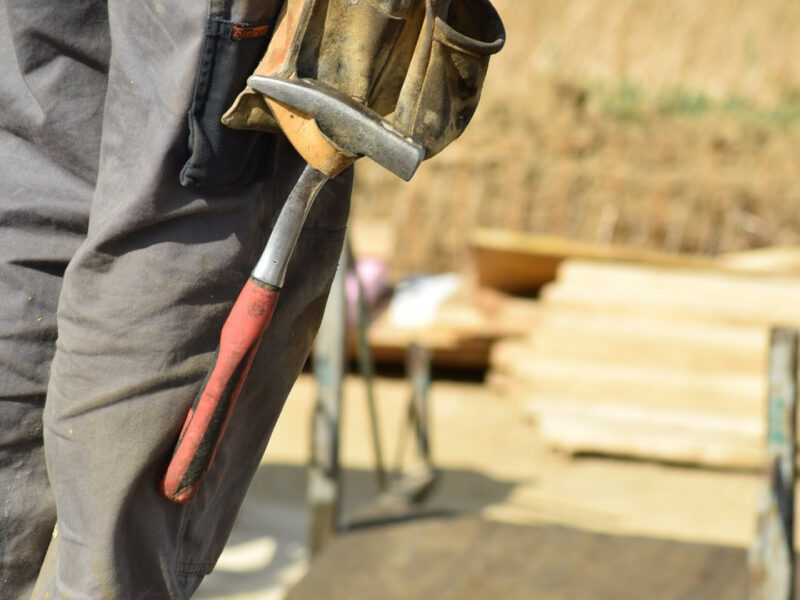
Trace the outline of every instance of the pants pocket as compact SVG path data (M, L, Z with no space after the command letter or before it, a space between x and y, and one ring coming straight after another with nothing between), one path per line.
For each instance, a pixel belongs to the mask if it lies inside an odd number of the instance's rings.
M269 179L274 137L260 132L233 130L222 125L220 118L245 84L266 49L272 30L272 23L245 24L234 22L212 15L208 21L189 116L189 157L180 174L181 184L185 186L206 186L249 183Z

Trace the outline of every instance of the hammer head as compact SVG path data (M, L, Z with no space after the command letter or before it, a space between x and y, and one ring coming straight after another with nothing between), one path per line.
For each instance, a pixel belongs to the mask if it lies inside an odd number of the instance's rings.
M343 93L314 80L288 79L253 75L248 80L248 86L274 100L313 117L324 134L340 149L349 154L366 156L405 180L410 180L425 156L425 149L420 143L396 130L388 121L367 107Z

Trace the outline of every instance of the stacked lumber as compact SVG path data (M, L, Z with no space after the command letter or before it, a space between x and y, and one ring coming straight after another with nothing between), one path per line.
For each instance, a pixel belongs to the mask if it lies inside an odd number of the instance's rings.
M492 381L510 395L521 399L537 420L542 436L552 446L574 453L601 453L722 467L759 467L762 463L766 408L766 368L769 328L774 325L800 325L800 277L728 271L722 269L622 263L573 259L562 262L555 282L543 288L540 307L524 338L497 343L491 355Z

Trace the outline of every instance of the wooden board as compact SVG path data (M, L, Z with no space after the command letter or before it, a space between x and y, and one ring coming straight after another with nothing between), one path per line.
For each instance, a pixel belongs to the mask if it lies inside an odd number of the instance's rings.
M464 290L444 303L436 312L433 322L421 327L403 327L393 324L388 313L384 312L370 326L368 336L374 359L378 362L391 363L404 363L406 348L413 343L417 343L432 349L432 363L441 366L474 369L486 369L489 363L489 355L492 345L499 339L518 337L528 333L532 329L538 309L538 304L531 300L509 297L492 290ZM355 336L351 335L350 354L355 354Z
M624 405L610 402L588 403L566 398L537 398L526 403L526 408L537 420L539 431L545 441L554 447L572 453L586 453L645 458L669 462L732 468L760 468L764 461L764 419L729 415L692 409Z
M737 252L728 253L720 255L718 259L723 267L743 271L770 273L800 274L800 248L793 246L776 246Z
M482 370L488 367L491 344L491 340L481 339L437 340L429 337L416 337L412 335L393 335L385 336L379 332L370 335L370 347L373 359L377 364L405 364L407 349L411 343L420 343L431 350L431 360L433 365L450 368ZM355 341L349 343L351 359L356 356Z
M543 236L503 229L478 229L471 237L470 241L475 261L479 284L506 292L520 294L531 294L555 279L558 268L565 259L577 257L594 259L677 266L711 266L715 264L713 259L687 255L664 253L637 248L596 244L549 236Z
M657 366L645 367L622 364L603 364L570 359L561 359L543 355L533 360L524 363L515 356L504 358L503 352L512 350L509 344L505 343L493 351L493 381L508 396L520 400L539 397L565 397L588 404L622 404L642 407L686 409L756 419L765 413L766 386L764 377L748 373L700 373L691 369L667 369Z
M583 261L570 261L560 270L558 283L545 289L542 294L543 301L548 304L576 309L601 310L617 313L651 315L663 319L682 319L697 322L737 323L763 326L775 323L800 323L800 277L753 275L706 270L675 269Z
M639 264L651 266L722 271L730 273L773 275L800 273L800 251L792 247L769 248L726 254L715 257L661 252L640 248L584 242L561 237L539 235L506 229L483 228L475 231L469 239L475 261L479 284L483 286L518 294L531 294L555 279L559 268L564 261L570 259L587 259L612 263Z
M613 367L621 365L649 369L676 370L695 373L702 377L705 373L734 374L746 373L756 377L764 372L764 353L761 349L736 346L725 347L711 343L697 344L660 343L631 335L604 340L591 331L542 329L539 334L525 344L500 343L494 352L494 364L503 369L503 362L514 362L516 372L535 368L535 364L542 359L555 359L573 361L582 361L589 365L609 365Z
M340 536L325 549L301 583L287 596L287 600L498 600L617 600L711 598L715 600L744 600L746 596L746 552L742 549L631 537L617 537L555 526L527 527L482 521L476 518L432 518L354 531Z

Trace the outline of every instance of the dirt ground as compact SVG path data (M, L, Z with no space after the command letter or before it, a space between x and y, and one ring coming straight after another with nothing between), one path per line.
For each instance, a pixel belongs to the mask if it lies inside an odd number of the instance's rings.
M640 537L608 535L555 525L518 526L474 517L438 516L434 518L419 518L350 531L333 540L314 561L314 567L289 594L285 600L411 600L640 600L647 597L662 600L746 600L748 596L747 554L743 549Z
M560 524L597 532L747 547L754 527L754 509L760 481L758 474L707 470L593 457L573 459L550 452L537 438L536 431L519 407L495 395L488 387L477 383L434 381L431 392L433 419L433 452L443 477L429 505L510 524ZM308 569L307 535L308 515L305 504L305 469L309 445L309 424L314 391L312 378L303 375L291 395L220 562L195 597L204 600L278 600ZM345 522L374 499L375 488L362 382L354 377L347 380L343 432L343 461L346 468L343 517ZM409 389L405 380L381 378L377 390L385 449L393 449Z

